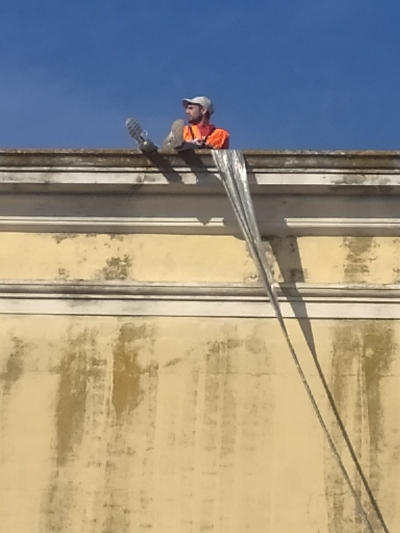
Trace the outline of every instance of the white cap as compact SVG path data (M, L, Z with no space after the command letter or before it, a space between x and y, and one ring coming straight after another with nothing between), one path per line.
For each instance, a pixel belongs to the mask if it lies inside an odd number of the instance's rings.
M185 107L189 104L196 104L201 106L206 109L209 113L211 116L214 112L214 107L210 99L204 96L199 96L191 99L187 98L182 101L184 107Z

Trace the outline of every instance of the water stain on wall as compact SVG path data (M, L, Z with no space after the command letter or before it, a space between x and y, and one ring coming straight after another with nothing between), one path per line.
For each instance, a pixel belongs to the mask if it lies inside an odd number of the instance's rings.
M80 443L83 435L86 406L87 387L88 381L96 370L92 363L90 356L91 346L95 341L92 335L86 331L78 335L67 339L64 355L58 370L60 377L57 400L56 415L57 442L56 446L57 456L57 466L63 466L73 452L74 446Z
M70 273L67 269L63 268L58 268L57 276L56 279L65 281L69 279L70 275Z
M79 238L83 236L87 238L88 239L97 238L99 234L95 233L87 233L83 234L79 233L55 233L57 234L52 234L52 238L56 241L57 245L66 240L71 240Z
M101 279L108 280L124 280L128 278L130 274L130 270L132 266L132 260L126 253L122 258L118 257L112 257L106 260L106 264L101 271L100 274Z
M23 373L23 362L24 351L26 347L25 343L17 337L13 337L12 341L13 345L4 370L0 375L0 380L3 381L3 395L9 396L13 387L18 381L21 377Z
M365 329L364 336L362 367L365 378L365 383L370 441L370 473L373 483L378 486L381 479L381 470L379 467L379 455L382 450L381 447L384 440L384 412L382 398L382 391L381 378L390 375L391 364L394 360L397 347L394 338L394 333L391 324L387 323L385 324L378 321L372 323Z
M229 358L230 351L235 349L244 344L242 340L232 337L222 341L213 341L208 344L208 348L206 353L207 367L207 373L211 374L228 373L231 371L230 362L230 356Z
M375 242L373 237L343 237L343 245L346 249L346 259L344 263L344 279L346 282L361 283L366 282L370 271L370 266L371 262L376 260L376 256L373 252L377 245Z
M306 281L307 271L303 268L297 238L297 236L273 236L263 237L267 249L271 248L273 261L276 262L279 267L282 279L287 283L302 282Z
M54 233L56 234L52 234L52 238L56 241L57 244L59 244L65 240L70 240L78 238L81 235L77 233Z
M113 392L112 401L117 419L121 417L125 412L129 413L139 405L141 395L140 380L142 369L138 360L139 354L139 350L135 343L138 339L145 337L148 333L146 325L135 326L137 325L124 324L120 329L119 336L113 352L114 356L113 381Z
M210 342L207 346L205 354L206 364L205 395L206 408L205 411L205 427L212 430L207 432L207 448L210 450L215 449L219 441L221 441L221 452L222 456L232 453L234 449L236 434L234 422L236 418L236 400L234 396L230 382L232 370L232 357L235 350L243 345L243 341L232 336L226 340ZM222 435L220 440L215 429L221 423L221 431ZM221 404L223 417L219 422L220 402Z
M1 405L0 414L0 424L6 423L7 418L6 414L8 409L9 401L14 388L23 375L24 369L24 353L26 349L26 344L18 337L14 336L12 339L12 347L7 359L3 372L0 375L0 391L2 387L3 400L0 404ZM0 439L2 430L0 425Z
M218 478L217 473L222 466L226 478L232 478L231 469L236 443L236 421L237 413L232 372L232 359L238 348L243 345L243 340L239 338L237 332L232 328L224 333L224 339L208 342L204 347L202 356L205 363L204 396L204 411L202 425L203 439L202 448L204 460L211 475L204 476L201 503L200 532L213 529L213 518L218 500Z
M130 497L132 475L142 480L142 476L138 471L132 472L132 457L135 453L135 432L139 430L135 425L135 418L134 413L143 399L146 389L146 402L148 421L146 428L148 442L147 447L148 451L145 463L139 466L140 472L146 468L149 472L149 478L143 478L142 484L149 482L153 479L152 468L152 452L155 428L154 420L156 413L156 406L158 375L158 365L152 361L144 367L140 362L140 356L144 354L148 357L153 351L155 333L154 328L146 323L136 324L124 324L120 327L118 337L113 352L113 379L112 402L115 420L113 432L107 448L106 481L106 492L104 504L105 517L101 533L127 533L132 530L132 522L135 518ZM147 381L142 390L141 380ZM143 487L143 495L147 494Z
M393 240L393 244L394 252L396 257L399 257L400 247L400 238L394 238ZM399 283L400 281L400 268L398 267L394 267L393 270L393 274L392 283Z
M394 359L397 347L394 338L393 324L388 321L346 321L336 326L332 348L332 369L331 390L339 412L348 431L353 445L375 497L379 501L379 492L383 474L380 466L381 448L384 438L384 412L382 402L382 389L381 378L390 375L391 365ZM362 531L362 525L356 507L343 478L330 458L327 462L326 479L326 492L328 500L330 532L344 531L345 523L354 531ZM333 433L340 443L339 451L343 453L344 447L338 428L334 424ZM367 507L373 526L379 528L379 524L371 508ZM360 481L356 476L355 483L358 491L361 486Z
M165 363L163 368L166 368L175 366L179 364L182 360L181 358L173 358Z
M87 416L87 401L89 392L90 382L100 379L102 371L100 367L105 363L96 358L97 347L96 342L97 329L84 328L78 333L71 330L62 342L64 348L60 365L51 371L59 375L59 380L55 410L56 441L55 445L56 457L56 467L42 504L43 516L42 531L69 531L77 492L74 478L68 465L80 456L80 446L84 435Z
M236 441L237 400L234 393L234 388L231 382L232 366L232 359L237 348L243 345L243 341L231 338L225 342L215 342L211 347L210 351L207 355L207 372L208 376L207 380L209 384L214 382L217 387L209 387L210 392L214 392L214 400L211 396L210 401L214 401L216 410L218 410L220 401L218 396L222 397L220 455L220 461L222 465L227 466L232 464ZM218 381L211 374L214 372L224 375L218 388Z
M273 411L272 394L268 387L269 360L264 328L255 327L244 336L238 326L225 326L214 336L217 340L210 340L200 348L204 366L202 370L206 375L198 380L204 387L204 391L199 390L199 398L204 398L204 406L198 408L203 414L201 429L201 449L203 465L206 465L207 475L202 476L200 508L200 531L215 529L214 517L220 513L220 529L226 531L232 528L232 524L240 525L239 529L245 531L248 517L231 506L240 493L241 475L246 485L255 486L252 482L259 474L260 468L252 459L260 447L263 447L271 436L270 416ZM246 502L256 503L259 496L256 489L246 492Z

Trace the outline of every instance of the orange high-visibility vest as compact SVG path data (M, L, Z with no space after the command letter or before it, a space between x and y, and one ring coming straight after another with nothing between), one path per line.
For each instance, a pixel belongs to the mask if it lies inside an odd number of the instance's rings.
M202 135L200 128L196 125L188 125L190 126L185 126L183 134L184 140L188 142L195 141L199 141L203 142L209 146L216 149L229 149L229 133L225 130L221 128L216 128L212 125L209 126L210 133L207 135Z

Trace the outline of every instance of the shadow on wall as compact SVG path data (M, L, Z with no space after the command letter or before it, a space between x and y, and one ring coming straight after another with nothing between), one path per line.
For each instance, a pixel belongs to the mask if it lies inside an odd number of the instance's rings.
M301 260L300 253L296 236L284 236L280 237L276 236L266 236L262 238L266 243L266 247L270 249L278 265L284 281L284 285L281 285L281 290L284 295L288 296L288 300L297 319L308 346L314 358L317 359L314 337L310 320L308 319L306 306L299 292L296 287L296 283L305 283L304 269ZM288 287L285 284L290 284L290 295Z

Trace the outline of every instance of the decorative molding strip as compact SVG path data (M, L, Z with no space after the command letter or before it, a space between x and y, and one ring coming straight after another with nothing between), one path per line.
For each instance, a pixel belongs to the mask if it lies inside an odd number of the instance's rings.
M7 150L0 153L0 231L42 232L129 233L239 234L239 230L210 154L203 152L184 156L161 154L148 157L138 151L114 150L95 150L19 151ZM271 152L245 152L256 213L261 233L265 235L333 235L400 236L399 198L400 192L400 152Z
M212 217L205 222L195 217L58 217L0 217L0 232L59 233L131 234L129 233L186 234L239 235L240 231L234 222L229 223L222 217ZM400 236L400 218L372 218L368 219L346 218L287 218L281 221L264 222L259 225L261 233L265 235L286 235L303 236L307 235L324 236Z
M65 192L88 192L106 187L107 192L131 191L139 194L161 185L164 194L174 194L184 184L186 194L203 194L202 189L212 186L213 193L222 192L222 186L219 181L216 169L212 167L195 168L187 167L154 168L150 169L139 168L98 168L94 169L72 168L50 168L20 167L10 168L0 167L0 191ZM388 194L399 194L400 184L400 170L352 169L347 170L327 169L282 169L278 171L266 169L249 169L249 180L256 194L270 193L275 194L305 192L315 194L350 194L355 188L360 192L377 191ZM172 190L166 190L166 185L173 185ZM201 186L194 188L186 186Z
M40 150L9 150L0 150L0 167L48 167L53 169L59 167L77 168L126 167L176 167L190 165L200 167L215 168L211 154L203 150L197 153L144 155L138 150L99 149L95 150L58 149ZM329 169L361 169L367 171L371 169L400 169L400 151L305 151L285 150L281 151L267 150L257 151L245 150L244 155L249 168L287 169L312 168Z
M134 297L201 298L256 298L267 299L264 286L258 284L228 283L161 282L89 281L84 280L74 281L62 281L0 280L0 296L11 295L59 296L60 295L73 297L77 296L120 297L130 296ZM296 283L280 283L277 288L278 294L281 299L326 298L355 299L359 298L386 299L400 298L400 284L312 284L300 282Z
M225 285L210 284L206 285L184 284L129 283L45 282L1 282L0 287L0 314L37 315L138 316L205 317L233 317L274 318L274 312L262 287L235 284ZM279 291L279 297L284 317L289 319L298 318L323 319L400 319L400 285L383 286L282 284Z

